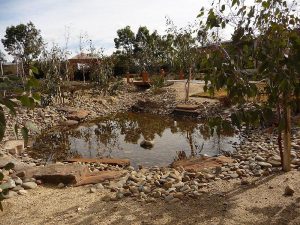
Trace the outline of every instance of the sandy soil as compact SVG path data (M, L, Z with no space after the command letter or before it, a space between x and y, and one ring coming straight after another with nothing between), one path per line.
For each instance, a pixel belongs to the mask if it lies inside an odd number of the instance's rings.
M254 224L258 225L273 224L300 224L300 172L295 171L285 174L279 174L266 177L258 178L254 184L246 186L241 186L239 181L218 181L201 196L197 199L189 199L178 203L168 204L161 200L153 203L147 203L128 198L115 202L105 202L100 199L108 192L88 193L88 187L83 187L59 189L48 187L40 187L31 191L25 196L20 196L4 201L5 212L0 214L0 224L7 225L38 224L127 224L215 224L225 225L227 224ZM284 189L287 184L291 184L295 189L295 194L291 197L283 196Z
M186 82L184 81L177 81L171 86L170 87L174 89L176 94L176 100L181 100L185 99L185 86ZM189 95L191 96L198 93L203 92L204 83L192 82L190 84L190 90ZM190 97L190 101L191 100L201 103L206 102L217 102L218 100L211 99L207 98L200 98Z

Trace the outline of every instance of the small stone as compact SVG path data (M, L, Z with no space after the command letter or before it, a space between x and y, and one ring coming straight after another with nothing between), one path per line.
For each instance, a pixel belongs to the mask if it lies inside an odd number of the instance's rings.
M104 195L106 196L102 197L102 201L106 201L106 202L111 200L111 197L108 195Z
M64 188L65 186L65 184L64 183L60 183L56 186L59 188Z
M22 184L22 187L25 189L35 189L38 185L34 182L26 182Z
M164 185L164 188L168 189L172 187L172 183L171 182L168 182L164 183L163 187Z
M294 192L295 192L293 187L291 185L287 185L285 189L284 194L287 196L293 196Z
M19 190L18 193L20 195L24 195L28 194L28 191L24 190Z
M100 190L104 189L104 186L100 183L94 185L95 188Z
M18 192L10 191L5 195L3 193L3 197L6 199L12 198L13 197L19 194L16 193Z
M124 197L123 193L119 192L116 193L116 198L119 199L125 198Z
M184 198L184 194L181 192L176 192L178 193L174 193L173 197L175 198L182 199Z
M169 195L165 197L165 201L169 202L175 198L171 195Z
M22 181L19 177L15 177L13 180L15 181L16 185L22 185L23 182Z
M258 162L258 166L259 165L264 168L271 168L272 166L272 164L265 162Z
M249 185L251 183L247 180L243 179L241 181L241 185Z
M91 187L89 191L91 193L96 193L97 191L98 190L94 187Z

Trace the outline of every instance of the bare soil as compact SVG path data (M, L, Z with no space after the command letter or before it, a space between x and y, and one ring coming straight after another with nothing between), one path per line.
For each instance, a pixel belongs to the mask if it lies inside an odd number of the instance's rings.
M224 225L229 224L254 224L258 225L273 224L300 224L300 174L297 170L283 174L274 174L270 176L258 178L249 185L241 185L239 181L217 181L209 188L197 199L187 199L177 203L167 203L161 200L152 203L140 202L134 199L130 198L123 199L119 201L107 202L100 199L109 192L88 193L88 187L73 187L61 189L49 187L38 187L37 189L29 191L28 195L6 200L4 203L5 212L0 214L0 224L11 225L31 224L29 225L52 224L116 224L120 225L125 224L216 224ZM283 195L287 184L293 185L295 191L294 196L288 197Z

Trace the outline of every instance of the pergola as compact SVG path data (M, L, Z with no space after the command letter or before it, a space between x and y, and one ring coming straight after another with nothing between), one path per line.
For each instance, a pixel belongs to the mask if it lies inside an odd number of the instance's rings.
M68 66L70 73L70 80L74 80L74 73L77 69L78 68L78 64L91 65L97 64L100 63L100 58L90 54L81 53L69 59L68 60Z

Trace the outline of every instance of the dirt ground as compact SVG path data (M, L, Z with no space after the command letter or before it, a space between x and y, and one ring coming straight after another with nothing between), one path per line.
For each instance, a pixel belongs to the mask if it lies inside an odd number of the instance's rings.
M201 196L197 199L188 199L181 202L169 204L162 200L152 203L139 202L136 200L129 198L114 202L107 202L100 200L108 192L88 193L88 187L67 188L61 189L46 187L38 187L37 189L29 191L28 195L6 200L4 204L5 209L4 213L0 213L0 224L7 225L19 225L24 224L28 225L53 224L127 224L215 224L225 225L228 224L254 224L258 225L273 224L300 224L300 172L294 171L284 174L278 174L266 177L258 178L254 184L245 186L241 186L239 181L219 181L214 184ZM289 184L295 188L295 196L289 197L283 195L285 186Z
M175 90L176 96L176 100L181 100L185 99L185 87L186 81L177 81L171 86L170 87ZM191 81L190 85L190 89L189 96L203 92L204 83L200 83L199 81ZM206 98L189 97L191 98L189 99L200 103L207 102L217 102L217 100Z

